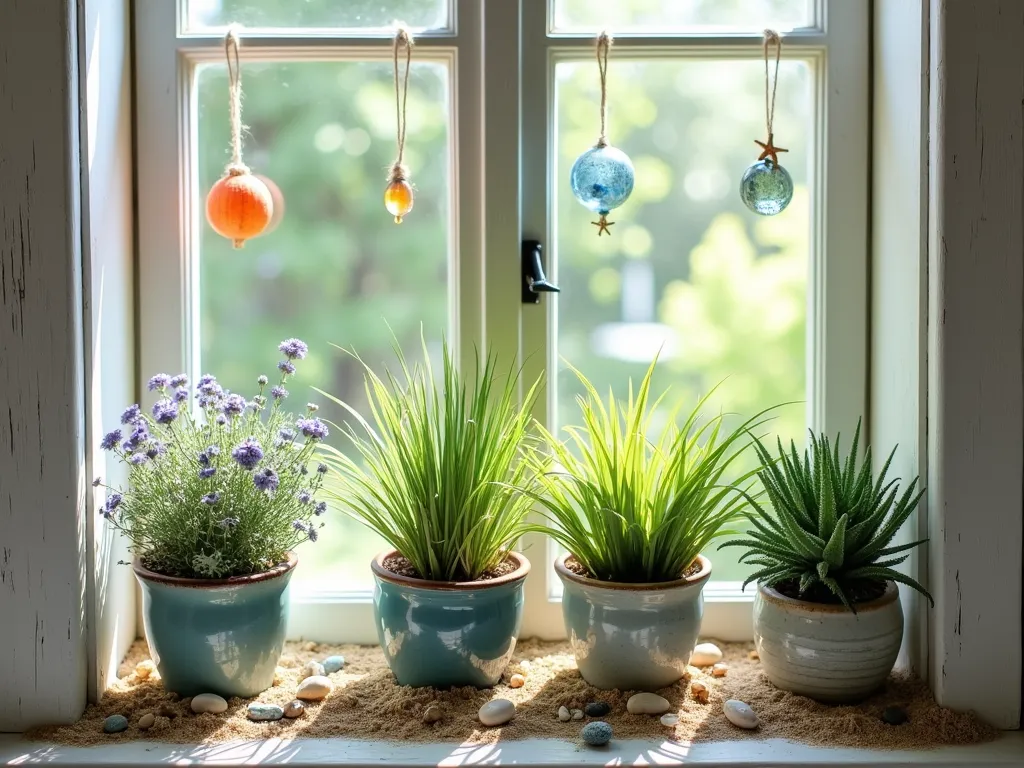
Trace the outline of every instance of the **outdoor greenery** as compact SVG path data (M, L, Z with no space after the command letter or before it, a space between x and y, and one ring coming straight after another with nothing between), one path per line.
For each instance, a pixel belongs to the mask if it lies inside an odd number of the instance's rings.
M531 460L537 489L527 488L524 494L540 503L551 525L550 533L598 580L638 583L671 581L681 578L700 553L718 535L736 532L725 528L738 521L750 495L722 482L727 471L750 444L749 432L766 423L765 412L755 415L733 430L723 430L723 416L702 419L707 397L701 398L679 426L675 407L656 441L652 421L669 392L652 399L651 384L657 362L652 362L635 393L630 380L625 399L609 393L607 405L585 375L573 369L586 394L577 398L583 425L564 427L569 437L565 443L539 426L550 453L534 452ZM741 485L754 474L753 470L735 479Z
M278 363L279 380L267 393L268 377L253 380L257 393L251 400L223 388L212 375L203 375L193 389L200 410L197 417L191 407L192 392L185 375L158 374L150 379L148 388L159 396L148 415L136 403L122 412L121 427L105 435L101 444L129 466L128 490L110 489L100 514L129 539L131 552L149 569L168 576L192 578L221 578L263 572L284 561L289 551L304 540L317 541L326 504L315 499L328 467L321 465L309 470L316 444L329 434L326 425L313 415L317 406L309 404L303 417L297 419L281 407L289 394L285 385L296 370L295 361L304 358L308 347L298 339L288 339L278 346L285 358ZM98 477L93 486L104 485Z
M741 560L761 568L744 582L759 581L770 586L794 581L801 596L822 585L854 613L857 606L849 594L859 582L895 580L911 587L932 599L919 583L893 569L908 558L909 553L897 557L927 540L889 546L923 495L916 477L897 500L899 479L886 482L885 477L895 452L893 448L876 481L872 473L871 448L867 449L863 462L858 465L857 451L861 428L859 422L846 461L840 460L839 435L832 450L827 437L811 434L811 443L801 457L792 443L788 453L778 441L778 457L774 459L759 440L754 445L764 468L757 474L775 514L769 516L753 497L749 499L753 512L746 514L752 527L747 537L721 545L746 548Z
M492 355L481 366L479 358L473 374L461 374L447 345L443 345L441 385L436 382L425 342L422 362L410 366L398 349L400 377L387 368L382 376L356 356L366 373L366 393L371 421L341 399L326 395L349 413L359 427L345 426L342 431L355 449L355 459L329 445L320 446L325 462L335 470L324 490L339 508L379 535L409 561L421 578L440 581L473 581L502 562L516 541L527 531L531 500L511 489L527 482L529 469L522 455L540 382L533 383L520 404L517 372L513 369L500 376Z

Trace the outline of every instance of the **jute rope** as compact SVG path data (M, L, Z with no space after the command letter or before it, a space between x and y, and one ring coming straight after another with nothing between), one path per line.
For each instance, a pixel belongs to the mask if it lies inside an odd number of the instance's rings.
M408 171L404 164L404 151L406 136L406 109L412 50L414 43L410 33L405 27L400 27L395 36L393 48L394 80L396 101L397 145L398 150L397 159L391 167L389 175L389 182L404 181L408 178ZM405 62L404 75L400 80L400 69L399 64L400 52L404 47L405 53Z
M241 101L242 97L239 52L240 43L239 36L240 27L233 25L227 31L224 42L229 81L229 103L232 159L226 170L232 176L242 175L248 173L250 169L242 162L242 142Z
M609 50L614 39L604 30L598 37L596 43L596 56L599 68L601 93L600 108L600 135L597 143L597 147L604 147L608 145L606 133L607 119L607 71Z
M778 33L767 28L764 32L764 40L763 44L765 65L765 96L767 134L770 142L773 135L773 124L779 65L781 57L782 42ZM769 72L769 45L775 45L775 63L774 76L770 81Z

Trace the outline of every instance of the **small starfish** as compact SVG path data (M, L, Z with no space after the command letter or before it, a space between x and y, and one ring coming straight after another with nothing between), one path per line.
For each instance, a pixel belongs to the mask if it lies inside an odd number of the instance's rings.
M755 144L761 147L763 150L758 159L761 162L770 156L773 165L778 166L778 162L777 153L784 152L788 152L788 149L777 147L773 144L773 134L769 134L767 143L765 143L755 140Z
M598 227L598 235L600 236L604 233L611 234L610 230L609 228L615 224L612 222L608 222L604 213L600 217L599 221L590 222L594 225Z

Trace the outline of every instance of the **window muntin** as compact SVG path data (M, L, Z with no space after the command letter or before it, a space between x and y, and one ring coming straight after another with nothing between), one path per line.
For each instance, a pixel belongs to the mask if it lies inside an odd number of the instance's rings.
M192 33L226 28L229 24L238 23L250 30L314 30L320 33L343 30L366 33L380 32L389 29L394 22L401 21L414 30L431 30L450 29L451 2L446 0L307 0L184 0L183 20L185 29Z
M551 27L558 32L596 32L606 29L627 34L695 34L748 32L759 33L766 27L782 31L813 25L815 4L812 0L673 0L667 3L660 0L632 0L626 3L619 0L552 0Z

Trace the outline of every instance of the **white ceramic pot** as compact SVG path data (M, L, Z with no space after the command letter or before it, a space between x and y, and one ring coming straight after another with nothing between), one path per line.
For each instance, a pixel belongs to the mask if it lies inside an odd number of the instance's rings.
M869 695L883 686L895 662L901 645L903 630L903 615L897 585L890 581L881 597L871 602L858 604L856 615L842 605L819 604L793 599L761 584L754 605L754 639L764 671L776 687L824 702L837 703L856 701Z

